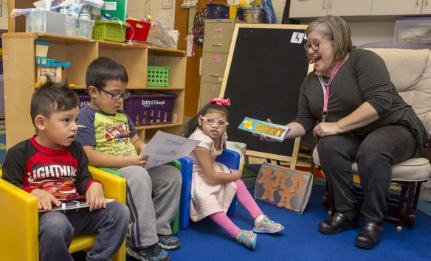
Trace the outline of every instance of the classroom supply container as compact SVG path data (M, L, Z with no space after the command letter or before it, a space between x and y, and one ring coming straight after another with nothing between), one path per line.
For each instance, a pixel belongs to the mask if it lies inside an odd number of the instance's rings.
M106 14L110 16L115 18L115 20L119 20L123 22L125 21L127 14L127 0L104 0L105 3L101 11L102 16Z
M125 40L126 29L130 26L125 23L119 21L103 20L97 20L93 30L93 39L99 40L103 40L117 42L124 42Z
M249 23L261 23L263 20L263 15L262 8L258 7L249 7L247 8L243 8L243 18L244 22Z
M144 42L146 41L151 27L151 23L145 21L133 19L126 19L126 21L129 25L130 26L126 31L126 40L135 41L140 41Z
M206 19L228 19L229 17L229 9L227 5L225 4L207 4L207 9L208 11Z
M36 10L29 13L26 17L26 31L29 32L50 33L73 36L88 38L91 38L92 33L95 22L89 19L82 19L64 14L59 13L50 11L40 10Z
M124 110L128 115L135 125L167 124L172 122L173 116L173 111L177 94L147 93L143 94L131 95L124 103Z
M71 67L70 66L70 62L64 61L57 61L57 60L45 57L35 57L36 69L36 74L37 82L41 83L46 82L48 78L53 81L56 82L62 82L63 80L62 76L63 68Z
M236 19L239 6L240 5L229 5L229 19Z
M78 94L79 100L79 107L81 108L90 104L90 96L85 94Z
M66 15L51 11L39 10L34 10L29 13L26 17L26 32L31 32L50 33L66 35Z
M148 66L147 71L147 87L168 87L169 83L169 67L163 66Z

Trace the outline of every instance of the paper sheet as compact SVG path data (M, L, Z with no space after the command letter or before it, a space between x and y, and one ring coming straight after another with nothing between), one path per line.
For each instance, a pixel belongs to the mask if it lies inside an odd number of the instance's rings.
M178 159L182 157L187 156L191 153L199 142L199 141L194 140L175 135L169 134L159 130L145 147L141 154L148 156L148 159L145 168L148 169L162 165Z

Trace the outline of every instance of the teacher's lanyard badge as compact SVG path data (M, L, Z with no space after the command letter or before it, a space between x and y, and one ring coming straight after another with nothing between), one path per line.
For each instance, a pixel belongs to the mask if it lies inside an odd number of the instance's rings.
M322 122L325 122L326 119L328 114L328 107L329 95L329 91L330 85L332 81L336 74L342 66L344 63L346 59L342 60L344 61L338 61L335 65L331 73L328 83L325 83L322 78L320 74L318 74L318 78L320 83L322 87L323 95L323 105L322 118Z

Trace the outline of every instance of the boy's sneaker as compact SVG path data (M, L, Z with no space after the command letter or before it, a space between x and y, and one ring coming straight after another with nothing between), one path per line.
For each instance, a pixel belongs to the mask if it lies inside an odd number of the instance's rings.
M235 238L237 242L244 245L249 248L253 250L256 248L257 235L252 231L246 230L240 230L240 231L236 236Z
M277 233L283 230L284 228L284 226L280 224L275 222L270 219L265 215L264 216L259 222L255 222L255 227L254 225L253 231L257 233Z
M127 247L126 250L127 254L132 257L138 260L162 261L166 261L170 260L170 258L168 252L163 249L157 243L155 244L147 247L135 248Z
M159 239L158 244L161 248L169 250L178 249L181 245L180 241L177 237L170 235L158 235Z

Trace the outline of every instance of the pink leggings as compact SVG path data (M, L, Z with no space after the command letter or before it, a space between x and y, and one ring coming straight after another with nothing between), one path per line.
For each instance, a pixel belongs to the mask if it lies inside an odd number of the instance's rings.
M263 213L256 203L247 189L244 183L241 179L237 179L239 180L235 181L237 188L236 195L239 201L247 210L250 214L254 221L258 217L263 214ZM229 233L234 239L240 230L231 220L226 214L226 213L222 211L213 214L209 216L213 221L224 229L228 233Z

